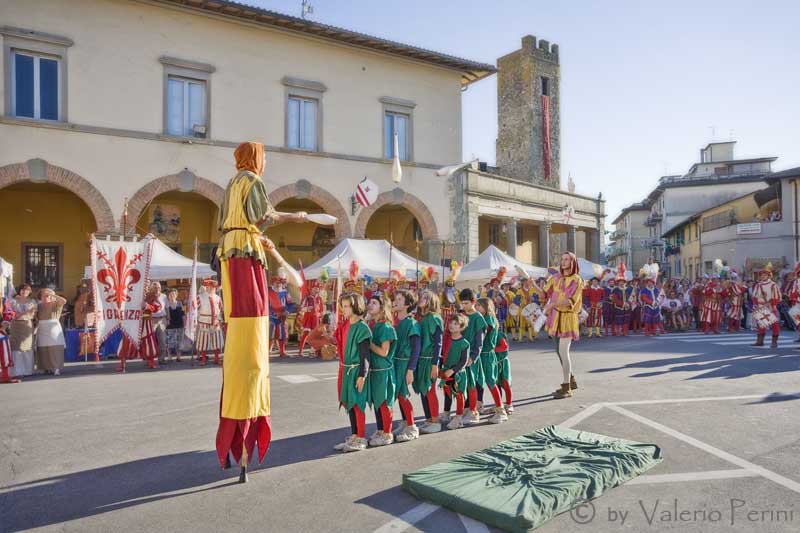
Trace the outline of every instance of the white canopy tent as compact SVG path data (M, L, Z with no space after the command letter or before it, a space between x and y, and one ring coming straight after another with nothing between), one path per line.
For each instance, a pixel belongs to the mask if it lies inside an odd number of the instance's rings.
M347 278L351 263L355 260L359 267L359 276L367 275L375 278L389 278L389 258L391 250L391 269L400 271L409 280L415 279L417 268L421 270L432 266L442 276L442 267L419 261L393 247L385 240L368 240L347 238L341 241L328 253L317 261L304 269L306 279L316 279L320 277L323 268L327 268L330 277L335 279L340 264L343 278ZM449 273L449 269L444 269L445 276Z
M188 279L192 277L192 268L193 260L184 256L173 250L161 241L154 238L152 253L150 264L150 279L154 281L161 281L175 279ZM215 272L211 268L209 264L197 262L197 275L199 279L215 276ZM84 278L91 278L91 266L86 266Z
M488 280L495 277L500 267L505 266L507 269L507 279L517 275L516 266L518 266L531 276L535 278L543 277L547 277L547 269L525 263L518 260L503 252L494 245L489 245L478 257L463 267L457 281Z

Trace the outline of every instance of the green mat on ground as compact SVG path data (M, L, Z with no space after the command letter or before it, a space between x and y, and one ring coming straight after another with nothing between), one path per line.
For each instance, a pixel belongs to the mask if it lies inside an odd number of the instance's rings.
M549 425L533 433L521 436L475 452L404 475L402 485L404 489L419 499L426 500L501 529L512 531L526 531L540 526L556 515L569 510L577 504L599 496L606 491L639 475L661 462L661 450L656 444L646 444Z

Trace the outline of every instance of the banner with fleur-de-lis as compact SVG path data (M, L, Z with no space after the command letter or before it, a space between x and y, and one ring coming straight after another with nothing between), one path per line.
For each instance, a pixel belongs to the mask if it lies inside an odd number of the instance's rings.
M143 305L149 279L150 262L154 237L148 234L144 239L134 242L100 239L93 235L90 248L91 258L92 288L95 302L97 335L100 344L117 329L121 329L126 337L137 347L139 342Z

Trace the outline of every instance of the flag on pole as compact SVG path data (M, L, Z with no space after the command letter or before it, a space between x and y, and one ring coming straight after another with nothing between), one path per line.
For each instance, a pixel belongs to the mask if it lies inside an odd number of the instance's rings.
M379 187L372 181L365 177L357 186L355 194L357 202L363 207L368 207L376 201L379 194Z
M192 270L192 278L187 312L186 316L185 335L188 339L194 342L196 335L198 314L197 281L197 265L198 243L197 239L194 240L194 252Z
M394 138L394 153L392 173L392 178L395 183L399 184L402 179L402 168L400 163L399 154L399 150L398 135L395 131Z

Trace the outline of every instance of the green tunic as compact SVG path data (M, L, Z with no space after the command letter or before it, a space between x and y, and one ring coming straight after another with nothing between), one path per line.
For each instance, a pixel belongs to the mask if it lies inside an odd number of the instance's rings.
M447 354L443 354L442 372L450 369L456 366L460 359L462 353L465 348L469 351L470 347L469 343L463 336L459 339L451 341ZM448 383L452 385L453 391L457 393L462 393L466 391L468 378L468 370L466 367L453 375L454 381ZM446 381L440 380L440 387L444 387Z
M407 398L411 395L406 379L406 374L411 356L411 338L414 336L420 336L420 324L410 315L398 322L396 329L397 335L397 341L395 344L394 367L395 371L396 395Z
M483 372L485 384L489 387L496 385L498 371L495 350L498 341L499 325L495 316L492 315L485 318L487 325L487 330L481 350L481 364Z
M511 384L511 377L510 362L508 358L508 351L503 352L496 352L498 372L498 382L502 384L506 380L510 386ZM500 339L506 339L506 336L504 332L500 332L498 336L498 344Z
M397 335L394 326L383 322L378 322L373 326L372 335L372 343L379 347L384 341L391 341L389 351L385 358L372 352L370 358L370 370L369 374L371 403L374 407L378 407L385 401L390 408L393 404L395 399L395 383L393 365L393 360L396 346Z
M434 335L437 330L441 331L443 337L444 331L442 318L438 315L432 314L425 314L420 322L421 340L421 348L420 357L416 367L413 388L419 394L426 394L430 389L433 383L431 376L431 371L434 357L433 350L433 339Z
M352 409L354 405L358 405L361 410L365 411L370 395L370 382L367 378L361 392L357 392L356 385L360 360L358 345L365 340L371 339L372 334L368 325L363 321L359 321L349 326L344 355L342 384L340 394L340 402L348 410Z
M481 331L485 331L487 327L486 321L480 313L475 312L468 316L469 323L463 333L464 337L471 345L476 334ZM484 381L483 368L480 362L480 355L477 360L473 361L471 365L467 368L467 388L472 389L483 385Z

